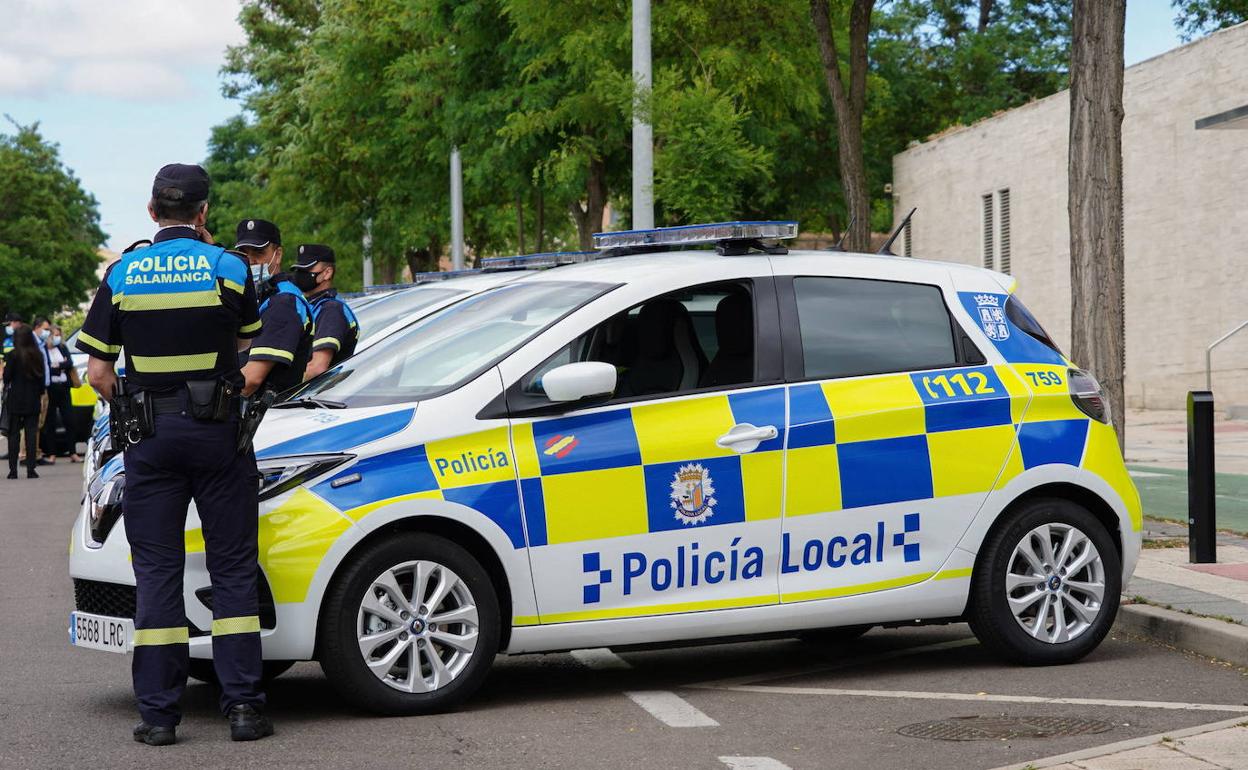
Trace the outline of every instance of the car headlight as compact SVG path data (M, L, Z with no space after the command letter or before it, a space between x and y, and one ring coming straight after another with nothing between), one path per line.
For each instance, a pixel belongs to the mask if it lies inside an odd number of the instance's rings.
M107 481L101 481L98 477L91 485L89 492L90 500L90 519L89 523L91 537L97 547L103 544L122 513L122 502L124 494L125 473L118 473Z
M260 501L274 497L292 489L317 476L352 459L355 455L345 454L330 454L326 455L309 455L266 458L258 461L259 481L258 496Z

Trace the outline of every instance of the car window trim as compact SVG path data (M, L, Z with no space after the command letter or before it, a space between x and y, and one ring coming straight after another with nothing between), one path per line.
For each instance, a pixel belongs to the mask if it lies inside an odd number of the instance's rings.
M937 284L923 282L853 276L845 276L810 274L792 274L775 277L776 290L780 304L781 336L783 352L785 382L790 383L814 382L891 374L900 374L984 365L981 363L969 363L964 348L964 341L969 340L983 358L982 352L952 313L943 287ZM949 331L955 359L952 365L940 365L914 368L888 369L838 374L834 376L807 376L805 371L804 352L802 345L800 320L797 303L795 281L800 278L814 278L869 281L931 287L938 290L949 325Z
M486 405L477 415L477 419L498 419L508 417L535 417L556 415L583 409L627 405L664 399L779 385L784 385L782 345L778 344L782 330L779 324L779 308L774 277L765 275L734 278L703 282L657 294L630 307L676 292L721 284L748 282L754 305L755 345L755 378L749 382L695 388L665 393L561 403L557 403L523 392L520 385L564 348L562 347L519 377ZM759 354L765 346L766 356Z

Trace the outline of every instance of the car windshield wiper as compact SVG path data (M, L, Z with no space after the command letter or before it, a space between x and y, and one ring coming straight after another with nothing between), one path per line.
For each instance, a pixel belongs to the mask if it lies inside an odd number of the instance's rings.
M303 397L275 404L271 408L302 408L313 409L317 408L338 409L343 409L348 407L345 403L337 401L312 397Z

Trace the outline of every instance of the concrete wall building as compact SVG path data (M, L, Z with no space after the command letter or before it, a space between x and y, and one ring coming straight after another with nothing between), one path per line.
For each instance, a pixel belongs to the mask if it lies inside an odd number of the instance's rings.
M1129 407L1182 408L1187 390L1204 388L1206 345L1248 319L1248 23L1219 32L1128 68L1125 73L1123 134L1125 231L1126 390ZM894 210L898 220L913 207L918 208L904 243L911 256L982 265L1015 275L1019 294L1068 353L1071 321L1067 173L1070 92L1064 91L966 127L952 129L895 155L893 169ZM1220 405L1248 405L1248 332L1247 328L1213 352L1213 386Z

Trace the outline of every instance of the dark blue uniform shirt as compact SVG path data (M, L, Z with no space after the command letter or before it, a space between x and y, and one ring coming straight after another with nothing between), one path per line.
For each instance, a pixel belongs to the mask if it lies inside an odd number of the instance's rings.
M288 274L278 273L263 288L263 299L259 307L262 328L246 355L251 360L273 361L276 365L268 377L267 384L280 392L300 383L311 352L313 337L313 308L290 280Z
M329 350L333 351L332 365L353 356L360 332L355 313L341 300L337 298L337 289L327 289L308 298L313 310L315 329L312 351Z
M126 253L108 269L92 303L76 343L79 349L95 357L115 362L124 347L126 372L134 387L149 390L170 390L188 380L224 377L240 382L236 339L256 337L261 327L256 294L245 258L197 239L194 227L163 227L149 246Z

